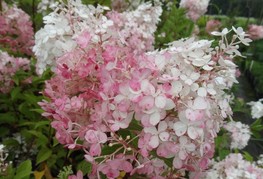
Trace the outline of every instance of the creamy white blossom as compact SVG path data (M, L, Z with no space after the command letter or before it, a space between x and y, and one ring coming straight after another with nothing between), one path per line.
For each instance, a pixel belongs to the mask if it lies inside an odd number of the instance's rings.
M230 121L224 125L224 127L227 131L231 133L231 141L230 148L233 149L237 148L238 149L242 149L248 145L248 142L251 136L251 134L249 126L240 122Z
M263 99L261 99L257 101L256 102L252 101L248 103L247 104L251 106L251 112L252 118L257 119L262 117L263 115Z

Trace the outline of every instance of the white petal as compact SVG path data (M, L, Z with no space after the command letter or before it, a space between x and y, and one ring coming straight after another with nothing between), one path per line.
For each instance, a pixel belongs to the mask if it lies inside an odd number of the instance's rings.
M214 68L207 65L204 65L202 68L207 71L210 71Z
M159 108L164 108L166 104L166 97L164 96L160 96L162 95L158 96L155 98L155 106Z
M158 124L160 121L160 113L158 112L154 112L156 113L151 114L150 119L150 124L154 125L154 126Z
M157 56L155 59L155 63L159 70L162 70L166 63L165 58L162 56Z
M175 108L176 105L175 104L173 101L174 100L168 99L166 99L166 104L164 108L166 110L170 110L174 108Z
M150 134L154 135L158 134L158 132L156 128L154 127L147 127L145 128L144 129L145 134L146 133L150 133Z
M174 122L173 128L177 136L181 136L184 135L187 130L187 125L180 121L179 121L175 123Z
M192 106L196 109L206 109L207 108L207 104L204 98L202 97L198 97L194 100L194 105Z
M163 141L167 141L169 138L169 133L167 132L163 132L159 134L159 138Z
M181 92L182 88L183 87L181 82L179 81L175 81L173 82L172 83L172 93L176 95Z
M207 92L205 88L204 87L200 87L197 92L198 94L198 96L205 97L207 94Z
M187 131L188 136L192 139L194 140L195 139L198 137L198 133L194 127L190 126Z
M158 125L158 132L161 132L166 130L168 126L166 122L165 121L161 121Z
M158 136L154 135L156 136L152 136L149 142L149 145L153 148L155 148L159 146L159 140Z
M195 150L196 148L196 146L192 143L188 144L184 147L188 150L186 151L189 151L190 152Z

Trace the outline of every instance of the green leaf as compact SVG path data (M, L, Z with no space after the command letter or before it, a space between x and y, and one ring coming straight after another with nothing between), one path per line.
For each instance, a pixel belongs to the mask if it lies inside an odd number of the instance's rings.
M29 178L32 170L32 165L30 160L25 160L27 161L22 162L18 167L16 171L16 173L14 179L25 179Z
M36 112L40 114L41 114L45 111L43 109L39 108L37 109L30 109L30 111Z
M111 146L104 146L102 149L102 155L108 155L113 153L121 147L123 147L121 145L117 144L110 147ZM123 150L120 150L121 153Z
M17 99L20 93L20 87L15 87L11 92L11 99L13 100Z
M222 160L231 152L229 150L223 149L221 150L219 150L219 156L220 160Z
M41 163L42 162L47 160L52 154L52 150L51 150L47 148L42 148L39 152L37 156L37 164Z
M129 125L129 126L127 130L132 130L141 131L143 129L141 125L140 125L138 120L137 122L137 120L133 118L130 124Z
M88 162L85 160L84 160L80 162L77 167L77 170L81 170L84 176L85 175L91 173L92 169L92 164Z
M49 125L50 123L50 121L46 120L44 121L40 121L36 123L35 124L34 129L36 129L40 127Z
M16 120L16 118L15 114L11 112L6 112L8 113L0 113L0 124L4 124L5 123L10 124L14 124Z
M254 159L253 158L248 152L244 151L243 150L244 155L243 153L244 158L248 161L253 162Z

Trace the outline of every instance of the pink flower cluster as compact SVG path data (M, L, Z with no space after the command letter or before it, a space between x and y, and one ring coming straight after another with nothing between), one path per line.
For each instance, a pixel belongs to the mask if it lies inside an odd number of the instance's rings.
M230 179L234 178L237 179L261 179L263 175L263 169L258 167L255 163L251 163L248 161L244 160L241 154L229 154L225 159L219 162L214 162L211 169L208 170L203 177L199 177L205 179L219 179L223 178Z
M103 7L84 6L78 1L70 1L67 5L61 5L61 9L45 17L46 26L37 33L37 42L34 49L39 59L38 65L42 64L46 65L53 64L55 75L47 82L44 94L51 100L38 103L44 110L43 115L53 120L52 127L56 129L56 139L70 149L82 149L85 153L85 159L93 165L92 176L99 176L101 172L109 178L116 178L124 172L128 175L139 174L152 178L165 178L165 176L173 175L175 171L186 170L199 172L206 169L214 151L214 140L225 118L232 114L229 102L231 98L224 91L232 86L235 81L236 66L231 60L236 56L241 56L238 50L238 44L243 43L247 44L248 40L240 28L232 30L238 34L229 43L225 36L231 31L226 29L222 32L214 33L223 37L216 49L211 47L212 41L204 40L184 39L170 43L166 49L152 51L153 34L162 8L146 4L140 5L137 10L123 13L109 12L107 17L103 15ZM43 46L46 42L53 51L49 51ZM164 162L164 158L172 162L171 166ZM47 29L53 29L52 34L47 35ZM67 49L66 43L75 44Z
M0 92L3 93L9 93L12 88L14 84L14 82L12 78L18 70L29 70L29 65L30 61L28 59L24 58L16 58L12 56L10 56L5 52L0 51Z
M252 24L254 25L249 25L248 27L248 31L246 32L250 35L249 36L252 40L256 40L263 39L263 27L262 25L258 25Z
M240 122L230 121L224 125L224 127L227 131L231 133L231 141L230 148L233 149L242 149L247 146L249 140L251 136L251 133L248 125L244 124L243 124Z
M22 53L23 54L32 55L32 48L34 44L34 32L32 27L32 23L30 19L30 16L27 14L22 10L18 8L14 5L13 7L9 7L5 4L3 2L3 8L2 12L0 12L0 46L6 47L13 51L14 52Z
M218 20L209 20L208 22L207 20L206 27L206 32L210 34L210 33L214 31L218 31L220 26L221 26L221 22Z
M210 0L197 0L199 1L193 0L181 0L180 5L181 8L185 8L187 10L187 14L188 18L194 21L195 23L200 17L206 13L208 5Z

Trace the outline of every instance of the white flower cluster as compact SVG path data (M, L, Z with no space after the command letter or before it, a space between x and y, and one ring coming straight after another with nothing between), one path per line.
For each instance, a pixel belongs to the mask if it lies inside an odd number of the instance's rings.
M8 155L8 153L4 150L5 146L2 144L0 144L0 174L3 172L5 172L9 164L13 163L11 162L6 162L5 160L7 159Z
M262 101L263 103L263 98L257 101L256 102L252 101L248 103L247 104L251 106L251 112L252 118L257 119L262 117L263 115L263 105Z
M231 133L231 144L230 148L233 149L237 148L238 149L242 149L247 146L249 140L251 136L251 133L248 125L244 124L243 124L240 122L231 121L224 125L224 128Z
M219 162L214 162L211 169L206 172L203 177L200 178L205 179L261 179L263 175L263 169L258 167L255 163L251 163L243 159L242 155L240 154L229 154L225 159Z
M54 1L56 0L40 0L42 1L38 4L37 8L37 12L40 13L45 14L46 12L49 8L51 9L57 6L58 4L59 3Z
M95 44L99 41L106 41L108 38L113 36L122 40L123 44L132 43L136 46L139 44L144 48L149 49L152 47L153 39L153 34L156 29L156 25L159 20L162 10L160 6L153 7L152 5L148 3L140 5L137 10L128 12L112 14L108 13L108 17L103 15L104 11L110 9L107 7L103 7L99 5L96 8L90 5L88 6L82 4L80 0L69 0L67 4L59 4L55 11L44 17L45 26L36 33L35 38L35 45L33 50L37 58L36 70L38 74L42 74L49 66L54 72L56 63L55 59L68 52L72 51L76 47L77 43L76 41L82 39L75 39L81 34L85 35L85 31L90 33L87 35L91 37L90 42ZM121 29L120 26L125 28L117 32L116 29ZM151 40L143 42L143 38ZM130 40L126 38L131 37ZM118 28L114 27L118 26ZM148 37L152 37L152 39Z
M257 161L257 165L261 166L262 168L263 166L263 154L260 154L259 159Z

